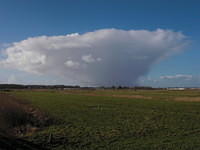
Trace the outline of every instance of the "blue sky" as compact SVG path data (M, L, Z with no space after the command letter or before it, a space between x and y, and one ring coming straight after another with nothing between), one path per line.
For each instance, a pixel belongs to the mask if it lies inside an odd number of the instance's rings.
M200 82L198 79L200 72L199 60L200 54L199 48L200 38L200 33L199 29L200 25L200 9L199 11L200 1L196 0L150 0L152 1L144 0L76 0L28 0L0 0L0 39L1 51L5 50L4 45L23 40L31 37L35 37L44 35L49 36L63 35L73 33L85 33L100 29L107 29L112 28L126 30L140 30L142 29L152 31L159 28L165 30L169 29L175 32L181 32L189 38L190 44L185 49L185 50L162 61L153 65L148 73L143 77L145 81L143 83L144 85L161 86L176 86L174 82L170 82L167 80L155 83L150 80L161 80L160 76L174 76L178 74L185 75L191 75L195 77L196 82L192 81L183 82L180 86L199 86ZM0 68L0 82L10 82L39 83L48 83L54 78L54 75L50 77L47 75L36 75L15 69L5 68ZM62 83L62 80L57 82L55 78L55 83ZM0 59L3 59L2 53ZM147 82L146 78L150 78ZM44 82L44 78L47 80Z

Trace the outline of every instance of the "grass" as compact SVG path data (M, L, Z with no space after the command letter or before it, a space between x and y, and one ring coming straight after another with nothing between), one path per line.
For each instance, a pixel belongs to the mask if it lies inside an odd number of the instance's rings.
M200 97L200 91L143 91L121 90L98 90L94 91L88 90L69 90L64 92L54 91L21 91L13 92L12 94L19 98L29 101L36 107L57 118L60 122L49 126L40 131L26 136L26 139L33 142L44 146L47 148L59 150L60 149L79 149L81 150L88 149L95 150L93 149L126 150L138 149L141 150L163 150L171 149L175 150L200 149L200 144L199 140L200 136L200 102L182 102L173 100L177 97ZM121 95L140 95L148 97L152 99L132 98L122 97Z

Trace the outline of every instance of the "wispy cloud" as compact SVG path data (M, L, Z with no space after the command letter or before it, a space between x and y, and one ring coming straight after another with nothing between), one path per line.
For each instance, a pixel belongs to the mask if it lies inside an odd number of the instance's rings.
M193 78L193 76L192 75L182 74L178 74L174 75L170 75L160 76L160 79L168 79L169 80L176 79L189 80Z
M200 87L200 75L183 74L177 74L173 75L164 75L157 78L149 78L151 77L142 78L140 81L141 84L144 85L152 86L157 87Z

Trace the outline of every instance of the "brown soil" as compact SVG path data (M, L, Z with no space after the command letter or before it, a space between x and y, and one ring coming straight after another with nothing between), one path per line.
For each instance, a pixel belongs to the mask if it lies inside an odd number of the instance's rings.
M200 97L178 97L173 100L178 101L192 102L200 102Z

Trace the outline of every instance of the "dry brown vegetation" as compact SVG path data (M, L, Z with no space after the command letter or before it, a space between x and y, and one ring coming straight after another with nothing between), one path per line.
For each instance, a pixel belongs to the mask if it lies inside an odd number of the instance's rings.
M200 102L200 97L178 97L174 99L176 100L174 101L179 101L192 102Z
M20 138L26 135L37 131L41 128L47 126L51 124L53 120L43 112L38 109L34 107L29 103L20 99L16 99L16 98L5 93L0 93L0 149L3 150L13 150L17 149L24 150L30 149L28 150L43 150L44 148L31 142L27 141L22 138Z
M19 136L32 132L34 132L40 128L46 126L52 122L53 120L43 112L36 108L32 107L32 105L22 100L18 99L15 98L9 95L4 93L0 93L0 129L1 131L5 131L7 135L8 134L18 136Z
M137 95L133 94L135 95L131 94L133 95L127 94L102 94L101 92L101 94L93 92L94 91L88 91L90 90L82 92L81 90L67 90L66 92L66 90L63 92L61 93L70 94L77 94L85 96L106 96L120 98L128 98L133 99L131 98L138 99L151 99L153 98L149 96Z
M19 126L20 126L27 123L29 118L29 115L26 113L25 108L23 104L21 104L12 98L6 95L1 93L0 96L1 97L0 102L0 128L6 130L7 130L14 127Z

